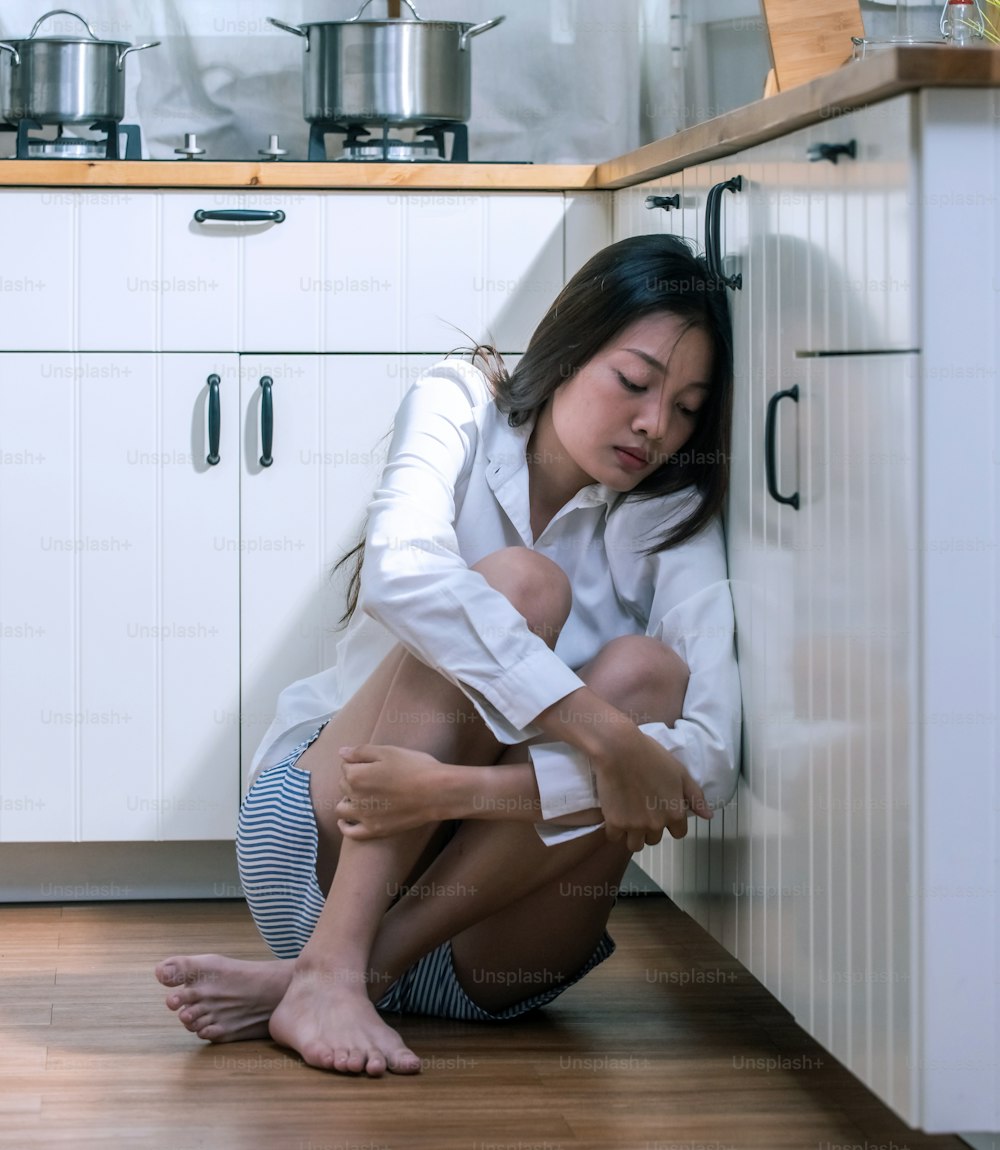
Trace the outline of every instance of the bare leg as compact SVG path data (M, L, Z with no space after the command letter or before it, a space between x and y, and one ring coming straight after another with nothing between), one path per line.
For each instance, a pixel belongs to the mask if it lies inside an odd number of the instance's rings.
M453 952L458 975L470 996L486 1009L500 1009L581 968L602 933L628 854L620 844L609 844L599 833L556 848L544 848L530 826L467 822L425 873L415 889L385 915L375 941L369 968L397 974L442 940L454 936ZM650 640L629 638L613 642L582 674L594 690L641 721L657 718L671 723L681 714L687 671L681 660ZM267 1011L259 984L266 983L273 1005L291 978L293 964L236 964L246 969L232 971L232 960L217 960L231 964L214 977L233 988L233 997L252 998L260 1014ZM192 1026L202 1037L216 1041L249 1036L213 1020L221 1007L204 1008L201 1001L185 1008L196 1013L202 1027ZM426 890L454 892L449 898L421 896ZM254 981L255 968L260 973L250 990L239 981ZM506 757L515 759L524 752L513 747ZM210 970L212 961L191 960Z
M394 651L299 760L299 767L312 772L311 791L322 846L317 868L322 887L333 877L324 909L313 935L292 968L292 979L269 1024L273 1038L298 1050L309 1063L323 1068L380 1074L387 1068L407 1073L419 1068L419 1061L380 1018L371 1004L404 968L372 972L368 958L384 912L425 851L437 828L429 827L372 842L342 842L335 807L341 796L338 746L368 742L392 743L428 751L443 759L473 763L493 763L501 750L462 692L411 655ZM226 1002L222 984L231 986L249 972L235 969L230 960L223 971L206 956L166 960L156 971L162 983L180 988L166 1001L186 1025L207 1039L257 1036L264 1007L256 993L252 1012L240 1020L238 1001L247 997L248 987L240 985ZM553 645L569 608L568 586L559 568L534 552L500 552L476 566L506 594L538 633ZM288 968L265 963L270 997ZM205 984L215 981L212 995L201 992Z

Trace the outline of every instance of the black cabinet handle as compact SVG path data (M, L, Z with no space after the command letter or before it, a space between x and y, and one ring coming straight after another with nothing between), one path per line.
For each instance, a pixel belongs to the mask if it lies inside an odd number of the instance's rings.
M771 396L767 405L765 428L765 466L768 491L772 498L779 503L789 504L797 510L799 506L799 496L797 491L790 496L783 496L777 491L775 451L776 428L778 403L784 398L792 398L797 404L799 396L799 390L796 384L789 389L780 391Z
M262 467L270 467L273 462L272 448L273 444L273 404L272 389L273 381L271 377L265 376L260 379L260 387L262 391L260 413L262 452L259 462Z
M282 210L227 209L211 210L198 209L193 213L195 222L202 223L208 220L214 220L230 222L268 222L281 223L287 218Z
M661 208L668 211L673 208L680 208L680 194L679 193L668 196L654 195L646 196L645 205L647 209Z
M715 185L709 190L706 206L705 229L705 250L709 271L727 287L738 290L742 289L742 275L738 273L729 277L725 275L722 263L720 231L721 221L721 204L723 192L729 191L734 193L742 189L742 176L736 176L728 180Z
M852 139L847 144L837 144L819 143L808 146L808 158L813 162L825 160L837 164L839 157L843 155L852 159L856 159L857 149L856 140Z
M219 452L221 423L220 376L213 373L208 377L207 382L209 389L208 414L209 450L206 460L209 465L216 465L221 461Z

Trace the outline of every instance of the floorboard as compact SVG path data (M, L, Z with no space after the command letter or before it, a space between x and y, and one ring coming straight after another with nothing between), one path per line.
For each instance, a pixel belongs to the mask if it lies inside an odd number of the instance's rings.
M219 951L243 958L269 958L241 902L149 902L0 907L0 1146L13 1148L205 1150L604 1150L964 1150L958 1138L926 1136L910 1130L795 1024L785 1010L726 951L664 896L621 899L610 924L619 946L617 954L543 1012L511 1024L477 1026L427 1019L403 1020L398 1029L424 1060L421 1076L362 1080L323 1074L271 1042L207 1046L183 1029L163 1004L164 992L151 974L154 962L169 953Z

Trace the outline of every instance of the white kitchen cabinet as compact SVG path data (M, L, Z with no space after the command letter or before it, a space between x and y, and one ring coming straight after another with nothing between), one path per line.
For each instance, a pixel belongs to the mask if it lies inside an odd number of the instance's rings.
M240 794L239 759L246 768L285 685L329 665L343 602L344 582L330 580L332 566L358 539L366 503L385 457L393 415L406 388L437 356L238 356L11 353L0 357L0 379L6 416L0 435L4 479L0 487L0 692L5 710L0 733L0 842L134 841L232 838ZM271 381L274 420L271 465L261 464L261 377ZM209 378L218 379L221 420L218 464L207 463Z
M255 750L274 715L278 693L292 682L330 666L340 632L337 623L343 610L346 581L342 573L331 579L333 564L359 541L367 504L385 460L394 414L403 395L422 370L439 360L437 356L260 356L243 357L241 364L243 439L240 536L231 542L241 550L240 583L242 662L240 725L244 782ZM271 463L262 467L262 380L270 380L273 426Z
M0 288L0 350L375 352L441 352L477 340L488 340L505 351L519 351L564 281L563 196L559 193L368 192L331 194L322 192L5 190L0 190L0 244L5 256ZM232 219L237 212L284 213L281 222ZM197 212L230 213L230 219L195 219Z
M396 406L418 373L452 348L483 337L516 355L565 279L565 263L606 242L610 199L575 196L570 257L564 250L565 197L558 193L311 192L14 190L0 190L0 236L6 260L0 326L0 383L5 399L0 507L6 542L0 568L0 842L200 840L232 838L240 792L239 761L246 767L284 686L329 664L344 585L328 578L333 562L356 542ZM210 374L219 378L222 441L216 466L205 459ZM270 378L274 413L273 464L261 467L260 417L262 376ZM284 219L194 219L195 212L284 212Z
M743 291L732 293L736 361L732 472L726 530L744 708L742 773L735 800L709 825L694 821L687 839L647 849L639 859L646 870L785 1004L801 1024L906 1121L929 1131L998 1130L997 1035L1000 1031L997 858L1000 828L996 791L998 681L997 521L1000 421L993 383L1000 350L993 311L1000 243L995 214L998 141L996 92L933 91L894 99L824 122L682 175L699 202L715 174L744 176L743 208L726 196L723 246L743 275ZM775 482L779 494L799 493L798 509L771 498L765 480L765 419L771 398L794 387L775 412ZM857 157L810 161L809 148L853 141Z
M218 372L223 409L235 410L238 388L218 357L33 353L0 356L4 418L0 427L0 536L0 697L4 702L0 734L0 837L4 842L221 838L233 835L238 785L233 768L238 734L217 723L217 715L236 705L238 674L238 556L217 547L218 539L238 532L237 426L233 418L222 420L219 465L207 464L207 378Z

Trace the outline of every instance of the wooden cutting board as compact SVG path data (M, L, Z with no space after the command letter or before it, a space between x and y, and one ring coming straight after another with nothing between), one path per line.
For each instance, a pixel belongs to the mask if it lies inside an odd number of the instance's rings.
M860 8L860 0L822 0L822 4L808 4L801 0L761 0L770 42L773 66L778 89L785 90L835 70L851 58L853 51L852 36L864 37L864 28Z

